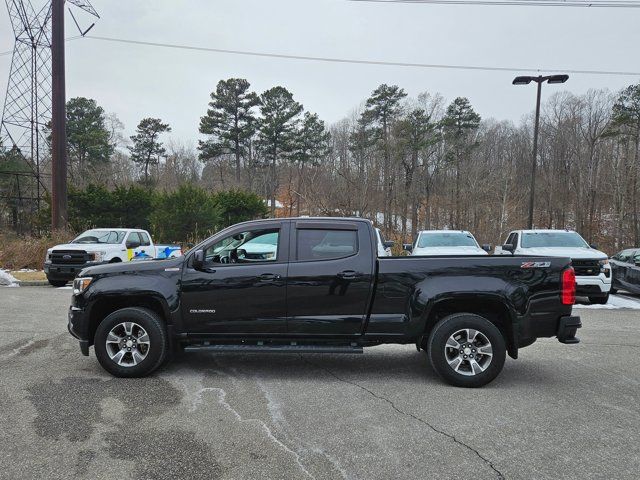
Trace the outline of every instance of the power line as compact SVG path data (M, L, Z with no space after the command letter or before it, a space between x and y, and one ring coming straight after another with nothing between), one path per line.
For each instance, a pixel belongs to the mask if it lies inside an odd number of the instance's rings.
M83 37L82 35L79 35L75 36L69 37L64 40L68 41L72 41ZM9 50L11 51L0 52L0 57L5 56L11 55L13 52L13 50Z
M107 37L93 36L85 36L85 38L109 42L184 50L210 52L235 55L285 59L293 60L314 61L330 63L406 67L434 69L470 70L479 71L529 72L565 73L574 74L625 76L640 76L640 72L621 71L563 69L530 68L518 67L503 67L468 65L442 64L436 64L367 60L282 54L262 52L246 51L224 49L186 45L151 42Z
M610 8L640 8L640 2L631 0L632 1L590 0L585 1L577 0L349 0L355 2L407 4L430 4L453 5L497 6L518 6L551 7Z

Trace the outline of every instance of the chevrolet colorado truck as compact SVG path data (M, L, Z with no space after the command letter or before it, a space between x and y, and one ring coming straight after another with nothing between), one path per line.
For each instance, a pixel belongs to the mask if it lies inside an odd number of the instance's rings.
M101 228L86 231L67 244L58 245L48 249L44 264L44 271L48 281L52 286L60 287L73 280L82 269L88 266L154 258L162 258L175 257L181 255L181 247L174 245L155 245L147 230L120 228Z
M357 218L289 218L251 221L228 227L201 243L184 256L172 259L111 264L86 268L76 277L68 317L68 331L79 340L81 353L88 356L91 345L103 369L118 377L140 377L155 371L174 351L321 353L362 353L364 347L386 344L415 344L418 350L425 350L434 370L448 383L464 387L479 387L493 380L502 370L507 353L517 359L519 349L533 343L539 337L557 337L560 342L568 344L580 342L575 336L581 318L571 315L575 296L575 276L569 258L501 256L377 257L377 235L371 221Z

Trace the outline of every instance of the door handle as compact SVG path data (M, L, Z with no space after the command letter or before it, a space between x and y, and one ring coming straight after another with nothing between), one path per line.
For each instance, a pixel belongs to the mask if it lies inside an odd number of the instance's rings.
M342 279L345 280L353 280L358 278L362 275L360 273L353 270L347 270L341 272L337 274L337 277Z
M281 276L277 274L267 273L260 275L259 278L262 281L273 281L281 279Z

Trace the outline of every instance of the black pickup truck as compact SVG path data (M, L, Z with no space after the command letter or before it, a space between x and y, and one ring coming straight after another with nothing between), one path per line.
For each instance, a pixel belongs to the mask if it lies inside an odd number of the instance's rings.
M362 353L364 347L385 344L413 344L426 351L435 371L446 381L456 386L479 387L493 380L503 368L506 353L517 359L518 349L532 344L538 337L557 337L561 343L577 343L576 332L581 326L580 318L571 315L575 294L575 276L569 258L502 256L438 257L377 257L375 230L370 221L356 218L292 218L251 221L229 227L196 246L183 258L97 266L84 269L76 279L68 319L69 332L79 340L81 352L86 356L92 344L101 365L114 376L139 377L153 372L174 351L301 352Z

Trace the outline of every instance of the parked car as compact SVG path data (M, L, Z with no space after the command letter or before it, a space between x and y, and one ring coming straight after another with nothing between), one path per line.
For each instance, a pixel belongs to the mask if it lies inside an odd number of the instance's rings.
M411 251L411 255L418 256L451 255L487 255L491 249L491 245L486 245L480 246L474 236L469 231L436 230L425 230L419 232L414 245L405 245L405 250Z
M380 229L375 227L377 243L377 253L379 257L392 256L391 248L396 244L392 241L386 241Z
M156 258L170 258L182 255L180 246L173 245L155 245L150 235L146 230L118 228L107 228L105 229L93 229L86 231L67 244L57 245L48 249L44 264L44 270L50 284L54 286L62 286L75 278L78 272L87 266L136 260L148 260Z
M517 230L510 233L502 247L496 247L495 254L500 255L533 255L567 257L572 258L572 264L576 274L577 290L577 295L587 296L592 303L599 304L604 304L608 302L612 279L612 273L607 254L596 249L596 245L589 245L577 232L569 230Z
M576 332L582 322L571 314L575 295L575 281L569 258L535 257L377 257L377 234L370 220L351 218L285 218L245 222L223 230L193 248L183 257L151 262L127 262L85 268L75 280L68 320L69 332L78 339L84 356L92 345L100 364L111 374L122 377L144 377L162 365L172 349L215 352L362 353L364 347L386 344L413 344L426 351L435 371L453 386L480 387L494 379L502 369L506 353L517 359L518 349L530 345L539 337L557 337L561 343L577 343ZM261 245L259 258L247 257L251 244Z
M613 272L613 277L611 293L616 293L619 288L635 294L640 294L640 248L635 249L626 249L611 257L610 262Z

